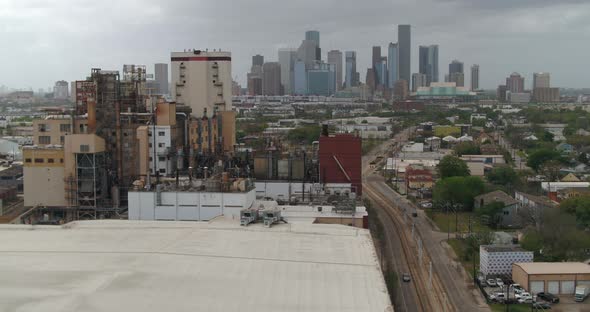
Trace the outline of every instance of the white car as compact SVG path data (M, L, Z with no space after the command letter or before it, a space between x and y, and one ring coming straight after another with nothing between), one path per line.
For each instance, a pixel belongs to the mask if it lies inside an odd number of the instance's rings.
M531 300L531 302L533 298L530 293L526 292L521 292L523 293L517 294L519 293L515 294L515 298L520 301L521 300L525 301L526 300Z
M489 279L485 282L487 282L488 286L494 287L497 286L496 280L494 279Z
M503 287L504 285L504 281L503 283L502 279L498 278L496 278L496 283L498 287Z
M489 297L490 300L492 301L496 301L501 302L505 300L506 299L506 295L503 293L497 293L495 294L491 294Z

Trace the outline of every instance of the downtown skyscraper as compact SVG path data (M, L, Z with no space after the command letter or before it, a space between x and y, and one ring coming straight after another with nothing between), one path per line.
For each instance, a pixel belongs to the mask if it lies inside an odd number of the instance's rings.
M403 79L409 84L411 77L411 25L398 25L398 35L399 57L399 79Z
M399 79L399 49L397 43L390 43L388 47L388 62L387 64L388 68L387 72L388 76L388 88L393 89L396 81Z
M477 64L475 64L471 66L471 91L474 91L479 90L479 65Z
M426 76L426 86L429 86L433 82L439 82L439 65L438 58L439 54L438 45L432 45L428 46L419 46L419 73Z
M345 85L347 89L353 87L358 86L360 78L359 74L356 67L356 51L345 51L345 64L346 68Z
M336 91L342 89L343 85L343 55L341 51L337 50L332 50L328 52L327 57L327 63L335 66L335 77Z

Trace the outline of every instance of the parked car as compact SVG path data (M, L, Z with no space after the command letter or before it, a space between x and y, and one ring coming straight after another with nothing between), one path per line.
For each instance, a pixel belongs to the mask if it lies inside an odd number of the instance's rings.
M497 286L502 287L504 286L504 283L502 279L500 278L496 278L496 282Z
M551 309L551 305L549 303L543 302L534 302L532 306L536 309L546 310L547 309Z
M559 298L556 296L550 293L544 292L539 292L541 293L537 293L537 297L549 302L554 303L559 303Z
M529 299L532 300L533 298L530 293L526 292L523 292L515 294L515 298L520 300L521 299L525 300Z
M494 294L491 294L489 297L490 300L493 301L500 302L504 302L506 299L506 294L502 293L498 293Z
M432 208L432 203L430 202L422 202L420 205L421 207L425 209L429 209Z
M494 279L489 279L486 281L488 286L493 287L497 286L496 280Z
M409 282L411 281L411 277L409 273L403 273L402 278L404 282Z

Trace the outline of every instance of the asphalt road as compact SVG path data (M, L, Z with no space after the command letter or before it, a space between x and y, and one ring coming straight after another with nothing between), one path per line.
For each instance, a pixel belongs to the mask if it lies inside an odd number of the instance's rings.
M446 250L441 243L440 233L434 232L424 213L420 209L418 218L411 218L411 212L415 211L415 206L389 187L381 176L374 174L369 164L375 155L381 155L385 158L389 157L392 150L392 144L396 143L396 148L407 140L407 132L403 131L392 140L375 149L372 153L363 159L363 174L365 187L379 193L381 197L386 198L391 208L398 208L393 210L400 214L407 213L406 220L414 219L415 233L420 236L425 250L433 262L433 272L444 287L444 294L440 294L439 299L451 305L455 311L490 311L489 306L476 302L473 289L470 289L470 282L465 279L461 267L450 258ZM424 270L414 261L410 262L404 254L399 235L392 229L395 225L390 222L384 221L384 225L388 239L387 245L391 249L385 254L392 259L392 267L401 275L405 269L409 271L409 265L415 266L413 270ZM403 311L414 311L418 309L420 297L418 293L422 291L435 291L433 290L421 290L402 283L400 295L403 298L396 298L396 309ZM383 210L378 210L380 220L386 220Z

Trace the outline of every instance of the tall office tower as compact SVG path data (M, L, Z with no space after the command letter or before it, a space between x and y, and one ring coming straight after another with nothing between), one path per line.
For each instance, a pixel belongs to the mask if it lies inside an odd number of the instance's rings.
M263 95L272 96L282 95L281 88L281 67L280 63L276 62L268 62L263 64Z
M464 87L464 64L461 62L457 60L453 60L449 65L449 82L455 82L457 87Z
M366 84L369 88L369 92L372 93L375 91L377 83L376 80L376 75L374 69L375 68L368 68L367 71L365 81Z
M345 82L346 88L355 87L353 86L358 86L359 82L359 73L357 72L356 65L356 52L354 51L346 51L345 54L346 71Z
M479 65L477 64L475 64L471 66L471 91L474 91L479 90Z
M154 75L155 73L154 79L158 86L158 88L157 92L162 95L169 94L168 73L168 64L164 63L156 63L154 66Z
M212 116L215 111L232 111L232 105L231 53L218 51L211 52L207 52L199 50L184 52L171 52L172 76L172 84L174 88L172 96L177 103L186 105L192 108L192 114L196 116Z
M313 95L328 96L333 95L336 89L335 80L335 65L321 62L312 69L308 70L307 75L307 94Z
M379 46L373 46L372 49L372 66L375 67L376 65L376 64L380 63L381 59L381 47Z
M373 46L372 51L372 62L371 64L373 77L371 78L372 80L372 84L369 84L368 75L367 76L366 83L370 86L372 91L374 91L381 82L380 80L378 67L380 66L381 60L381 47L379 46Z
M278 54L278 58L281 68L281 83L284 90L284 94L292 94L293 90L294 68L295 62L297 59L297 49L279 49Z
M432 45L428 46L419 46L419 73L426 75L426 82L427 86L434 82L439 82L439 74L438 53L439 55L438 45Z
M387 86L388 81L387 80L387 57L381 57L380 61L375 65L376 75L376 83L377 81L376 87L381 90L385 89Z
M453 60L449 65L449 75L453 74L454 73L464 73L464 64L461 62L457 60Z
M252 66L263 66L264 62L264 56L258 54L253 56L252 57Z
M399 79L405 80L407 86L407 82L411 80L411 25L398 25L398 34L399 56Z
M320 39L320 35L319 31L315 31L311 30L313 31L306 31L305 36L305 40L312 41L316 43L315 54L315 60L320 61L321 59L321 54Z
M520 93L524 92L524 77L522 77L519 73L513 72L510 76L506 78L506 90L512 93Z
M258 74L248 73L247 76L247 81L248 95L253 96L263 95L262 94L263 85L262 80L262 76Z
M294 67L294 86L293 95L307 95L307 73L306 66L305 62L301 60L296 60Z
M300 46L297 51L297 59L302 60L305 64L307 69L311 69L316 64L317 60L317 49L316 51L317 46L315 40L303 40Z
M456 72L449 75L449 82L453 82L455 83L457 87L464 87L465 85L464 73Z
M53 89L54 95L53 93L54 99L64 100L68 99L69 95L68 88L69 90L68 82L62 80L56 82L54 87Z
M550 88L550 73L542 72L538 72L540 73L534 73L533 76L533 89L540 88Z
M427 85L427 77L425 74L419 73L414 73L412 76L412 92L417 92L418 88L421 87L426 87Z
M399 79L399 52L397 43L390 43L388 47L388 88L393 89L396 81Z
M341 90L343 85L343 55L341 51L337 50L332 50L328 52L327 59L327 63L330 64L334 65L335 69L335 77L336 91Z

